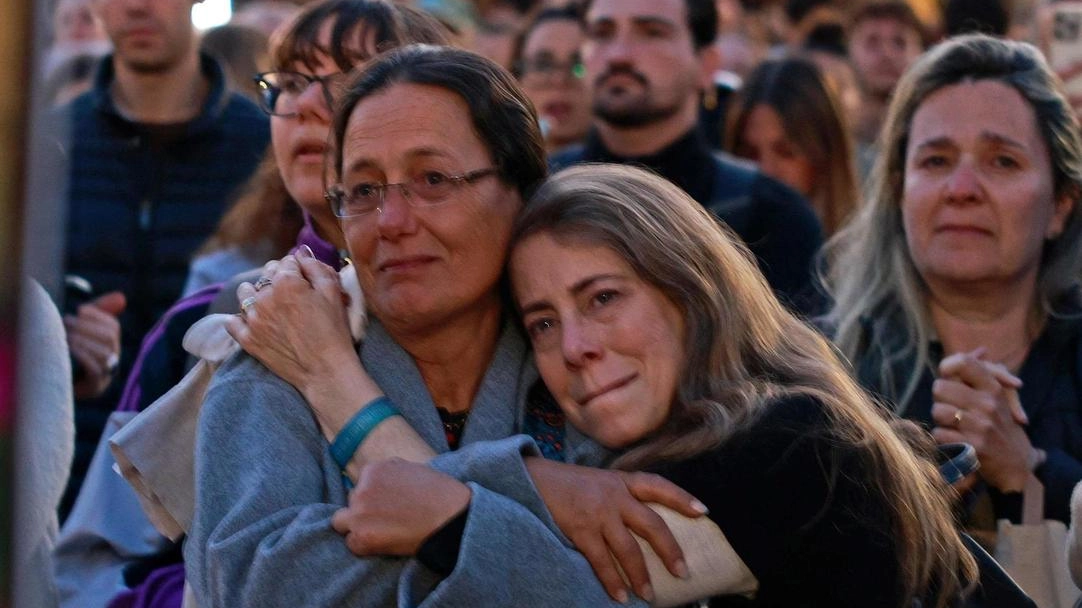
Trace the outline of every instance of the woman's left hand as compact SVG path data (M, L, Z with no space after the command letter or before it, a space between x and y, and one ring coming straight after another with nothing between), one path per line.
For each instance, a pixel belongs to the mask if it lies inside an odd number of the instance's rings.
M339 510L331 517L334 530L344 535L349 550L359 556L379 555L414 556L426 539L468 507L472 494L468 486L425 465L394 459L364 466L361 470L355 487L350 494L348 507Z
M238 300L242 302L242 313L229 322L227 329L243 348L277 375L305 394L309 386L327 380L327 374L348 361L356 361L355 349L349 331L348 319L338 275L333 269L303 252L266 264L259 286L243 282L237 289Z
M937 426L931 431L938 443L966 442L974 446L980 463L979 473L988 483L1002 491L1021 491L1032 468L1034 449L1022 425L1026 420L1018 396L1019 381L1000 365L984 361L979 351L968 353L958 353L945 358L939 366L939 377L933 384L933 398L932 417Z

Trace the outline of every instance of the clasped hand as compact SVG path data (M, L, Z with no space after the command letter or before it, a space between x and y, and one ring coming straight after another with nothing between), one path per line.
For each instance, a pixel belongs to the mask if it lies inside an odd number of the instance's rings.
M363 466L360 470L355 488L350 493L348 506L337 511L332 518L332 527L345 537L345 542L350 551L361 556L379 555L412 556L416 554L425 540L465 509L469 504L472 493L468 486L425 465L393 459Z
M1022 382L1003 366L983 359L983 348L967 353L958 353L947 357L939 364L939 377L933 384L932 418L936 425L932 432L938 444L964 442L974 446L980 465L979 474L991 485L1002 491L1021 491L1030 472L1031 455L1033 448L1022 426L1029 423L1017 394Z
M643 553L632 533L644 539L674 576L686 579L688 571L681 548L662 518L644 503L661 504L689 517L700 517L706 513L706 507L691 495L666 479L654 474L595 469L549 461L539 458L527 458L527 469L556 524L591 565L600 582L612 598L621 602L628 601L628 592L621 571L637 595L650 602L654 598Z
M305 252L266 263L262 277L266 285L258 289L251 283L241 283L237 289L237 299L242 302L249 302L242 313L229 321L226 328L244 350L303 393L312 380L348 357L356 359L350 335L345 303L337 272Z

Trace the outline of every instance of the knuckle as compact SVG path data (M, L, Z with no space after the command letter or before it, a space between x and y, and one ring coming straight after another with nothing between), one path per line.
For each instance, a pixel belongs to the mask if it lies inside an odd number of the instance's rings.
M369 551L376 551L379 547L379 539L375 531L367 527L363 527L358 530L355 530L352 535L354 537L357 544L362 550Z

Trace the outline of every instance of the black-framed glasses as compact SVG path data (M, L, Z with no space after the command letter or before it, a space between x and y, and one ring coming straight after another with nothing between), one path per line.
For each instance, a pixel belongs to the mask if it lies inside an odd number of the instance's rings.
M406 202L412 207L433 207L449 202L452 193L459 187L465 184L471 184L480 179L497 174L497 168L485 168L458 175L448 175L435 171L427 171L410 178L408 182L394 183L363 182L347 187L341 184L336 184L330 187L325 195L337 217L344 218L367 215L375 211L382 212L389 188L398 188Z
M324 76L317 76L291 71L271 71L257 74L254 79L258 89L261 108L269 115L283 117L295 116L298 112L298 100L315 82L319 84L328 108L333 108L334 99L341 87L347 73L340 72Z
M585 75L585 66L577 57L567 62L557 61L549 57L542 56L534 59L524 59L518 63L518 71L521 80L532 80L548 82L554 82L561 78L567 78L573 81L583 79Z

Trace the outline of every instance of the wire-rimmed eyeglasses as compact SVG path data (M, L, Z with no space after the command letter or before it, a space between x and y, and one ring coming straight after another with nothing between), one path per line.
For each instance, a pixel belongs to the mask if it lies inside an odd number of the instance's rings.
M362 182L348 187L341 184L332 185L324 196L331 204L332 210L337 217L342 218L362 216L377 211L382 212L389 188L398 188L406 202L412 207L433 207L449 202L452 193L459 187L465 184L471 184L480 179L497 174L497 168L484 168L458 175L448 175L435 171L427 171L410 178L408 182L392 183Z
M254 80L259 91L260 106L269 115L283 117L295 116L298 112L298 101L313 83L318 83L328 108L332 108L336 94L340 89L346 73L340 72L324 76L317 76L291 71L271 71L257 74Z

